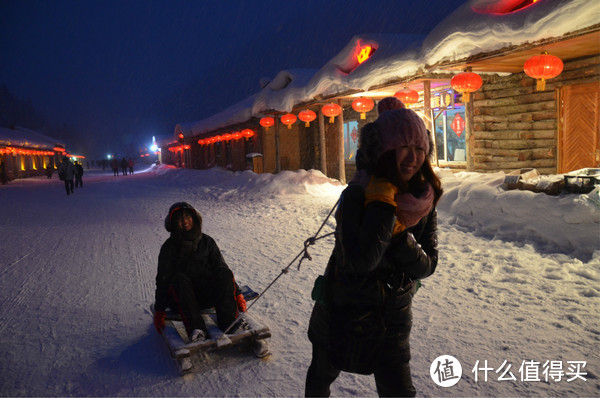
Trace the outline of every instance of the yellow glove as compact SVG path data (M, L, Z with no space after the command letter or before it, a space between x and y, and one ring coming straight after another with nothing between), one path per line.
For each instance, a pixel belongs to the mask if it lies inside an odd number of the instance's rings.
M365 206L372 202L377 201L383 202L391 205L397 207L395 197L398 193L398 188L388 180L382 177L372 177L365 189ZM403 232L407 228L397 219L394 226L393 235Z
M397 219L396 219L392 235L394 235L398 234L402 232L406 229L404 224L403 224Z
M396 207L395 196L398 192L398 188L388 180L382 177L372 177L369 182L365 190L365 206L372 202L377 201L384 202Z

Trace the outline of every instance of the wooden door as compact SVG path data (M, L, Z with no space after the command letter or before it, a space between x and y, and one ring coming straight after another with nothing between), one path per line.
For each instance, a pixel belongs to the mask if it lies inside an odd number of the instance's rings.
M558 148L558 173L566 173L570 171L591 167L597 167L600 163L600 81L586 84L566 86L561 89L560 97L561 101L560 105L561 123L559 127Z

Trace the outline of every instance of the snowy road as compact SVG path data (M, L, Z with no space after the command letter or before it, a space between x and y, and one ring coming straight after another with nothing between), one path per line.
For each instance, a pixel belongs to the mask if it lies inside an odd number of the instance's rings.
M84 188L67 197L59 180L32 179L16 181L0 188L0 383L0 396L126 395L131 396L301 396L311 353L306 330L312 304L310 292L314 279L323 270L333 243L325 239L311 249L312 262L305 261L299 272L293 266L253 309L270 325L272 358L264 362L235 349L198 358L199 373L180 379L168 353L152 327L148 307L153 299L156 264L159 248L168 235L162 224L168 207L175 201L187 200L202 212L205 232L214 237L239 281L261 291L299 252L305 239L315 233L343 188L312 172L282 173L278 176L237 173L161 169L125 177L88 171L84 177ZM491 396L506 395L595 396L600 390L600 247L569 252L570 243L553 251L541 248L557 245L543 235L543 225L527 219L519 230L530 229L524 244L504 238L510 223L502 226L503 214L482 215L479 221L494 220L499 231L496 238L449 212L461 194L447 187L452 202L440 205L440 264L437 273L427 280L415 299L412 343L412 372L419 394L429 396ZM566 373L572 362L585 361L584 378L543 381L521 380L520 365L528 360L561 362ZM446 389L436 386L428 372L433 359L444 354L453 355L463 363L463 378L456 386ZM376 391L371 377L343 374L332 387L334 396L374 396ZM597 221L563 226L588 235L599 233ZM517 200L530 199L531 212L544 213L547 198L524 195ZM517 380L499 381L499 369L505 360ZM484 383L483 373L471 371L478 362L481 368L485 359L493 369ZM330 232L334 225L331 221L324 232Z

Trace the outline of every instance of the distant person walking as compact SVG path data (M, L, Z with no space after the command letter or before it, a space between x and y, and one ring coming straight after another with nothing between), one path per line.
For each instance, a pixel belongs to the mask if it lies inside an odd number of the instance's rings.
M75 185L76 189L78 187L82 188L83 187L82 178L84 171L82 165L78 162L76 161L74 165L75 167Z
M129 168L129 173L132 174L134 173L134 163L133 159L129 158L128 164Z
M119 171L119 167L118 160L115 158L113 158L111 162L111 167L113 171L113 175L116 176L120 175L119 174L118 169Z
M125 177L127 174L127 169L129 164L128 163L125 157L123 157L121 161L121 165L122 173Z
M46 171L45 172L48 179L51 179L54 170L52 165L48 164L45 168Z
M64 181L67 195L74 193L74 184L73 180L75 175L75 166L67 157L63 157L63 159L58 168L59 179Z
M9 179L7 174L4 162L0 162L0 179L2 183L2 185L6 185L8 183Z

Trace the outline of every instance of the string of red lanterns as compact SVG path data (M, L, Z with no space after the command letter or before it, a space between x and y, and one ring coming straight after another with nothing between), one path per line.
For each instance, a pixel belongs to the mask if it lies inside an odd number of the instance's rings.
M52 151L47 151L32 149L25 149L8 146L4 148L0 148L0 155L4 154L21 155L47 156L52 156L56 153ZM61 148L63 152L67 152L65 150Z
M545 80L556 77L562 72L564 65L560 58L545 53L529 58L524 65L524 72L529 76L537 80L536 91L545 91ZM481 76L473 72L469 69L454 76L451 80L451 85L454 90L463 93L463 102L470 102L470 94L480 89L483 83ZM207 145L222 141L244 138L248 139L254 136L255 132L250 129L245 129L240 132L228 133L198 140L198 145ZM289 130L298 119L304 122L306 127L310 127L310 123L316 119L316 113L309 109L299 111L298 117L290 113L281 116L282 123L287 125ZM366 119L365 114L373 109L375 103L369 98L362 97L355 99L352 103L352 108L361 114L361 119ZM396 92L394 96L407 104L419 102L419 92L406 87ZM328 103L321 108L322 114L330 118L329 123L333 123L335 117L342 113L342 107L335 103ZM13 153L48 155L53 155L53 152L43 151L26 151L8 147L0 150L0 154ZM275 125L275 119L269 116L260 118L259 124L266 129ZM179 151L183 149L189 149L189 145L177 147L170 147L170 151ZM53 150L63 152L66 150L57 147ZM183 139L183 134L179 134L179 138Z
M216 135L211 137L200 139L196 142L201 146L208 145L223 141L228 142L232 140L237 140L243 138L248 139L254 136L255 132L251 129L244 129L241 131L237 131L230 133L226 133L222 135ZM188 147L184 149L189 149Z

